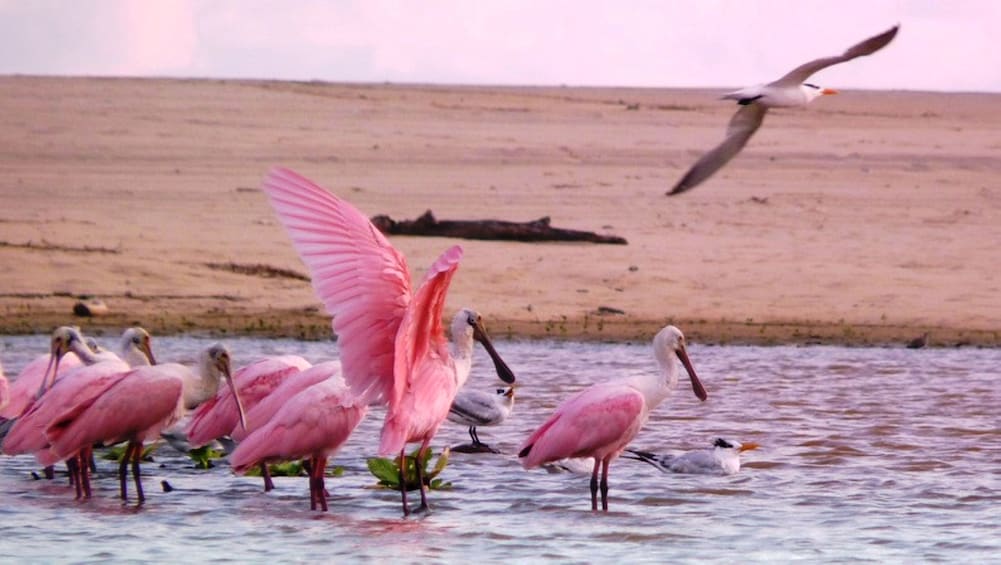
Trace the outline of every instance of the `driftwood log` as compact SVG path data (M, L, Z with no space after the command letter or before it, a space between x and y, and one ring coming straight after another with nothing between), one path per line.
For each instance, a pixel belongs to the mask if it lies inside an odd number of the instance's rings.
M549 216L527 222L514 222L498 220L437 220L429 209L417 219L396 221L386 215L374 216L371 220L378 229L388 235L406 235L447 237L482 240L504 240L530 242L545 241L569 241L624 245L628 242L622 237L597 234L593 232L556 228L551 227Z

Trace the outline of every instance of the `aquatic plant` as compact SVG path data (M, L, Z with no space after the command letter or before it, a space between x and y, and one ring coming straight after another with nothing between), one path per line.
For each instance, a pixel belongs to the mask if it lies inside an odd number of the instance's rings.
M379 458L367 458L367 465L370 471L378 480L378 485L394 490L401 490L400 481L400 460L399 456L393 459ZM421 460L424 483L431 490L450 489L452 484L436 477L446 468L451 451L446 447L436 461L432 469L428 471L428 466L433 456L433 451L429 448ZM417 490L419 486L416 469L416 464L419 447L407 457L406 468L404 469L405 485L407 491Z
M213 460L222 458L225 453L212 448L209 444L201 447L190 449L187 454L195 464L195 469L210 469L214 467Z
M106 452L101 455L101 459L120 462L128 445L127 443L122 443L108 448ZM158 442L145 447L143 450L141 460L147 462L153 462L153 454L159 446Z

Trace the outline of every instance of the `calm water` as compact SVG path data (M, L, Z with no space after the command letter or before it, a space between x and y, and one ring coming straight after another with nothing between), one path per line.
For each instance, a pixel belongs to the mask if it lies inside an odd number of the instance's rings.
M102 460L94 500L78 504L63 478L37 482L29 476L38 467L30 457L0 458L0 552L8 561L215 560L239 562L328 560L349 557L354 561L401 562L595 561L620 558L633 562L763 562L768 561L1001 562L1001 386L998 382L1001 350L850 349L831 347L690 347L690 357L709 391L709 401L699 404L685 381L656 411L633 445L663 451L702 447L718 436L761 443L763 448L745 455L743 471L731 477L666 475L639 462L620 460L611 466L611 513L590 513L588 476L522 470L513 454L518 444L566 395L596 381L655 369L649 344L623 345L501 341L497 347L518 375L520 386L513 416L500 427L480 429L481 438L504 451L504 455L455 455L442 477L453 483L453 490L431 492L434 514L417 519L401 519L397 493L374 489L363 459L373 454L382 413L374 410L331 464L345 467L343 476L329 480L330 513L309 512L306 478L277 478L278 490L264 495L258 479L233 476L224 464L206 472L193 469L187 459L163 445L144 470L148 501L141 509L118 502L114 464ZM228 339L238 365L265 354L298 353L314 362L337 356L335 344L272 340ZM0 358L10 376L48 343L44 337L0 337ZM190 360L209 340L164 337L155 339L155 352L161 360ZM498 384L483 355L468 385L490 390ZM433 446L437 449L466 441L466 429L446 423ZM176 490L165 494L157 485L167 479Z

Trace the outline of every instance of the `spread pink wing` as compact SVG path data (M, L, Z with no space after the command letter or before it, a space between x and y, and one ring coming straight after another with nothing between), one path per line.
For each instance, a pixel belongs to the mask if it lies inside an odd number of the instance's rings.
M391 407L399 402L415 368L426 360L430 354L442 359L448 359L448 346L442 322L442 314L449 285L462 257L462 248L455 245L444 252L430 267L423 282L405 313L396 336L395 347L394 385L389 401Z
M567 458L586 457L603 458L608 455L622 450L635 436L641 427L644 400L637 390L610 383L590 387L561 404L551 418L546 422L525 441L519 454L524 468L531 468L545 463Z
M273 168L263 182L263 186L277 215L289 234L300 257L310 271L314 290L333 319L333 329L337 336L345 379L353 389L366 395L370 402L385 402L393 385L393 361L395 336L411 297L408 269L404 258L360 211L307 179L288 169Z
M394 380L388 399L389 406L380 442L380 453L387 454L397 452L408 442L419 438L421 434L434 431L447 414L447 410L454 396L455 390L445 399L440 419L435 422L435 407L427 401L441 391L440 387L430 382L444 374L454 382L454 369L451 364L447 341L442 324L442 313L449 285L462 256L462 247L454 246L444 252L431 266L405 314L396 337ZM409 391L411 398L404 398Z

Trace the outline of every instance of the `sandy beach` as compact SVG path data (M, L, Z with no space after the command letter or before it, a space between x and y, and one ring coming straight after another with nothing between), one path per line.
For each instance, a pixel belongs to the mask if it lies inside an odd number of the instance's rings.
M720 91L551 87L469 87L189 80L0 77L0 168L0 334L44 332L70 322L98 334L138 323L157 333L257 334L318 338L330 336L329 321L302 275L307 274L258 187L270 166L287 165L372 215L411 220L430 208L438 218L526 221L549 215L554 226L623 236L629 245L494 242L395 236L390 241L406 255L415 280L446 247L459 242L466 252L449 294L448 312L466 305L480 310L494 336L623 340L646 339L668 321L677 324L695 342L899 344L928 331L932 345L1001 345L1001 136L1001 95L848 91L801 110L774 111L740 156L705 185L676 198L663 195L696 158L720 139L734 106L717 99ZM79 295L99 296L111 311L92 319L72 316Z

